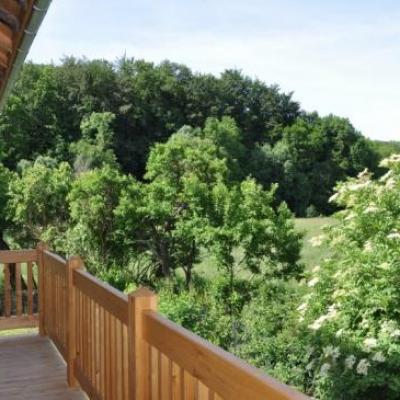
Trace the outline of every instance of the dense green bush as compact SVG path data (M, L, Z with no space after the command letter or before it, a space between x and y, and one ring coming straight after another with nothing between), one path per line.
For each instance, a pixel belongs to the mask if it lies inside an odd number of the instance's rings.
M381 163L390 170L378 181L373 180L366 170L357 177L339 185L336 194L330 199L345 209L337 215L338 222L327 231L326 236L315 240L316 245L321 241L330 244L332 256L311 272L307 285L310 290L298 308L300 322L309 332L309 343L313 349L307 369L311 376L314 393L319 399L398 399L400 391L400 378L398 374L400 363L400 227L400 156L394 155Z

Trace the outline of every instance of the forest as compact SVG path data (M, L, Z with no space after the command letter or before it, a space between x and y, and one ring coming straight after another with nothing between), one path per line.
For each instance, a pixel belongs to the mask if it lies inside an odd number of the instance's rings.
M23 248L44 240L54 250L62 255L80 254L90 272L127 293L144 284L159 293L161 311L176 322L317 399L400 399L400 319L399 315L400 163L399 143L373 141L364 137L348 120L334 115L324 116L302 110L291 94L282 92L279 87L248 77L238 70L227 70L219 76L195 73L187 67L167 61L157 64L123 57L114 63L69 57L54 65L26 64L0 117L0 223L2 248ZM302 256L305 244L304 233L296 227L296 217L331 216L323 232L310 239L309 247L326 249L317 266L309 264Z

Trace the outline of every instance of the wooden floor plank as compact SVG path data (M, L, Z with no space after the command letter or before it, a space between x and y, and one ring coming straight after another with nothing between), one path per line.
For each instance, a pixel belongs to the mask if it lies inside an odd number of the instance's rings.
M64 362L48 338L44 338L36 335L27 335L25 336L5 337L0 339L0 399L15 400L21 400L25 399L36 400L40 399L45 400L80 400L87 399L86 395L78 389L69 389L67 383L66 367Z

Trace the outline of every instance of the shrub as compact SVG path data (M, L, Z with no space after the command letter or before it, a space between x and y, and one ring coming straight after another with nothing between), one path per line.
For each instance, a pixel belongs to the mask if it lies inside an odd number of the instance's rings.
M298 317L303 328L308 331L309 341L313 349L307 371L310 375L315 396L320 399L398 399L400 395L400 377L398 373L400 365L400 217L400 156L393 156L381 163L390 170L378 181L373 181L368 171L362 172L357 178L338 185L337 193L330 199L345 209L337 214L338 223L328 229L324 238L319 238L316 242L324 241L330 245L332 256L311 272L307 284L310 291L298 308Z

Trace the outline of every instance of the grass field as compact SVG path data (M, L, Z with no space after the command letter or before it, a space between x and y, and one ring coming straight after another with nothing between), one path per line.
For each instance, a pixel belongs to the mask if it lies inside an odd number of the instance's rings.
M312 237L317 236L323 233L323 227L330 224L334 223L334 219L327 217L320 217L316 218L296 218L296 227L299 231L304 232L303 247L301 255L302 261L306 266L306 268L311 268L317 265L325 258L329 257L329 250L326 246L314 247L311 245L310 240Z

